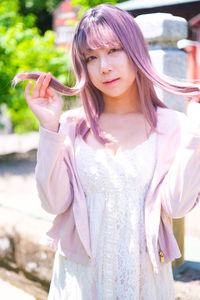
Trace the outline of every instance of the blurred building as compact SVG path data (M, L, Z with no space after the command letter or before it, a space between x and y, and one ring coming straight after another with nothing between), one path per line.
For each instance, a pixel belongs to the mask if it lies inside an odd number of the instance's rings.
M190 20L189 19L189 24L192 31L192 40L188 39L182 40L179 41L178 46L180 49L184 49L187 54L187 78L195 82L199 82L200 84L200 14L198 14Z
M131 14L135 17L142 14L158 13L169 13L175 16L182 17L188 21L188 40L181 40L178 44L179 49L185 50L187 54L187 78L195 82L200 81L200 0L142 0L130 0L117 4L118 7L125 10Z
M200 78L200 7L200 0L130 0L117 4L116 6L127 11L135 17L142 14L156 13L157 12L164 13L168 13L185 18L188 22L189 26L188 31L188 40L180 41L178 47L185 50L188 54L187 63L187 78L196 80ZM56 33L56 37L55 44L58 46L62 46L66 47L70 46L74 34L75 28L75 24L77 23L78 19L77 15L80 7L72 7L71 2L72 1L66 0L61 2L53 12L53 29Z
M75 27L74 25L76 24L78 20L77 15L79 8L77 7L72 7L71 2L72 1L65 0L67 1L62 1L56 8L53 13L53 29L56 33L56 38L55 42L56 46L63 46L65 47L70 45L73 38Z
M117 4L118 7L127 11L133 15L135 17L142 14L157 13L155 12L166 13L170 13L176 16L179 16L184 18L188 21L200 12L200 1L198 0L142 0L144 1L138 0L130 0Z

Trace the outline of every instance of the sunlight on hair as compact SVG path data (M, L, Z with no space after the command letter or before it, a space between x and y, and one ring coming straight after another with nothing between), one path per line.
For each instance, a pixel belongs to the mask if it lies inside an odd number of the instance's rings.
M118 38L111 28L105 23L101 24L93 23L92 26L84 26L84 29L82 28L79 33L78 38L78 50L80 55L83 58L93 50L102 48L107 47L116 47L121 46L121 44Z

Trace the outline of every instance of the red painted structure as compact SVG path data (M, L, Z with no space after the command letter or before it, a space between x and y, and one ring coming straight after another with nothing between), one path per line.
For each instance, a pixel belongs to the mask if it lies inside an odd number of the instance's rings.
M194 17L189 21L189 25L192 27L196 27L196 36L197 42L193 42L193 44L187 46L185 49L187 53L188 59L188 64L187 73L188 79L191 79L195 81L199 81L200 83L200 14L198 14L198 15Z
M185 50L187 54L187 79L188 79L196 83L200 83L200 14L198 14L190 20L189 19L189 24L192 30L195 35L195 40L182 40L178 42L178 47ZM199 100L200 102L200 98L199 96Z
M56 33L56 38L55 42L56 46L61 46L66 47L70 46L74 33L75 28L74 25L78 21L77 14L77 13L79 9L78 7L72 7L71 2L70 0L65 0L60 3L54 11L53 14L53 29Z

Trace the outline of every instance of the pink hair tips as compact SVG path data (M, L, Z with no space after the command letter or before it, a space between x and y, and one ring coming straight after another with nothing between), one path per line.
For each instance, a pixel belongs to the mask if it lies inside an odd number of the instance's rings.
M84 85L84 81L80 82L79 83L78 85L73 88L70 88L61 83L53 76L49 84L49 86L61 94L66 95L74 95L79 94ZM28 72L26 73L20 73L16 75L12 81L12 85L14 86L20 82L21 81L28 80L32 80L36 81L42 73L43 72Z

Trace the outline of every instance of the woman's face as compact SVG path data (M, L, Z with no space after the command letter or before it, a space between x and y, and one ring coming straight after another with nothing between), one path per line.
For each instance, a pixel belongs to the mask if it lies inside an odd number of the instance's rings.
M135 73L133 68L125 51L119 46L112 47L110 46L99 49L92 50L86 55L86 59L87 67L90 79L94 86L102 92L104 96L114 98L123 97L124 94L132 90L136 85L135 77Z

